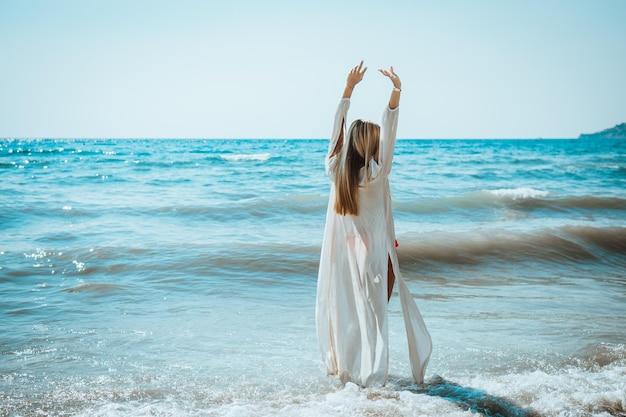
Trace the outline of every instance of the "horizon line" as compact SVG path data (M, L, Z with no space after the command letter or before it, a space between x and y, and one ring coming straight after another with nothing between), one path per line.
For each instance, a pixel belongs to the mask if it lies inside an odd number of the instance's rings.
M44 136L40 137L10 137L0 137L0 140L205 140L209 141L220 140L282 140L286 141L297 140L329 140L329 138L310 138L302 137L298 138L292 137L120 137L73 137L69 136L47 137ZM396 141L417 140L574 140L581 139L580 135L579 137L464 137L420 137L409 137L397 138Z

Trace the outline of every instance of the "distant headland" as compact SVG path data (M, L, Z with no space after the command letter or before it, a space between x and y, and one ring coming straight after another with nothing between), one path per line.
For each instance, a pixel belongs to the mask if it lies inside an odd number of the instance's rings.
M578 139L626 139L626 123L622 123L611 128L609 128L599 132L588 134L581 134Z

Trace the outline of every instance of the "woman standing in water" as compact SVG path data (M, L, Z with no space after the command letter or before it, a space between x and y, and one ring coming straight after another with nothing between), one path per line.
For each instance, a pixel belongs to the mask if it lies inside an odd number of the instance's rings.
M407 332L410 361L414 380L418 384L423 384L425 370L431 353L431 339L419 311L400 274L395 246L395 235L390 190L388 178L392 166L398 118L401 83L393 68L379 71L393 83L393 89L380 126L369 121L355 120L345 135L346 117L352 93L356 85L363 79L366 69L362 62L348 73L342 98L337 109L326 162L326 171L332 182L318 277L316 312L317 334L324 361L329 374L338 376L343 383L350 381L361 386L381 386L386 383L388 370L388 342L387 305L396 278Z

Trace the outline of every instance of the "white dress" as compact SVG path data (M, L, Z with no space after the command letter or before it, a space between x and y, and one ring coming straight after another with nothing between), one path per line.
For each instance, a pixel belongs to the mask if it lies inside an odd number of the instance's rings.
M423 384L425 370L429 360L432 347L430 336L419 311L400 273L395 246L395 234L388 176L391 170L396 137L398 110L387 107L383 116L378 162L370 161L373 178L366 186L359 189L359 216L339 215L334 211L335 187L332 183L329 201L318 276L316 311L317 336L324 362L330 375L338 375L343 382L351 381L361 386L383 386L387 380L388 366L388 334L387 291L388 259L391 259L395 275L408 338L409 354L413 378L417 384ZM326 163L326 170L331 179L337 167L339 156L331 156L342 131L350 103L349 99L341 99L337 110Z

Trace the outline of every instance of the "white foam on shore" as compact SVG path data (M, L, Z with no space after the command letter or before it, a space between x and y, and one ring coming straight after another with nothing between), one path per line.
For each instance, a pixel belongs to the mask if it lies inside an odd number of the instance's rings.
M532 372L494 376L482 375L462 378L454 381L435 377L432 387L437 388L438 380L458 388L459 398L431 395L392 386L362 389L352 384L335 388L316 384L312 386L295 384L276 391L263 393L263 387L252 393L248 389L237 390L235 386L220 394L213 393L206 398L198 391L191 401L185 397L169 397L145 401L132 401L120 403L105 403L85 409L78 416L112 417L125 416L200 416L249 417L281 415L286 417L367 416L447 416L470 417L483 410L470 409L474 397L480 406L492 404L493 415L502 411L497 408L503 404L511 404L511 415L522 416L546 415L575 417L582 416L606 417L623 415L626 405L626 363L612 365L596 371L587 371L577 368L570 368L551 373L537 370ZM469 397L468 401L458 401L462 397Z
M565 368L557 372L548 372L541 370L519 374L508 374L495 377L488 377L481 375L460 380L459 384L481 390L497 397L511 399L524 409L532 410L540 415L577 417L588 416L605 417L626 415L626 364L624 360L596 371L586 371L575 367Z

